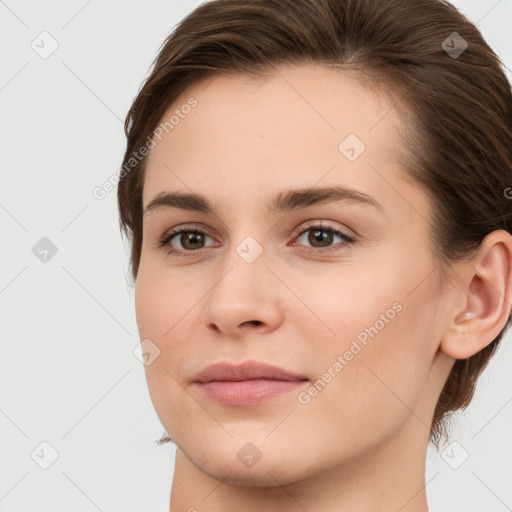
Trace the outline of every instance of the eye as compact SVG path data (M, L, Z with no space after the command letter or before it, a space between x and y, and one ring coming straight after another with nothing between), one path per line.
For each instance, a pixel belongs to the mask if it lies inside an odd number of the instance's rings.
M313 247L308 247L301 249L309 253L316 253L320 254L332 251L338 251L348 247L356 242L355 237L347 234L332 226L321 223L316 223L303 228L296 236L293 240L300 240L306 233L311 232L300 244L292 243L291 246L302 245L309 242ZM205 242L206 238L211 238L205 231L192 226L185 226L169 232L165 232L157 244L157 247L162 248L166 247L167 254L173 256L182 257L193 256L195 252L206 247ZM342 241L332 247L332 244L335 237L339 237ZM172 244L175 237L181 246L177 248Z
M204 248L205 238L210 236L204 231L197 228L185 226L179 229L164 233L164 234L158 243L158 247L162 248L169 245L171 246L166 249L168 254L180 257L189 255L185 252L195 252L195 250ZM172 241L175 237L183 247L177 249L172 246Z
M355 237L351 236L328 224L318 223L319 224L314 224L302 229L295 239L300 240L303 236L306 240L302 240L301 244L306 242L312 244L313 247L306 247L304 250L309 253L317 254L334 251L338 251L348 247L356 242ZM332 244L334 237L338 237L343 241L333 246ZM308 231L309 235L305 236ZM294 243L291 245L298 245Z

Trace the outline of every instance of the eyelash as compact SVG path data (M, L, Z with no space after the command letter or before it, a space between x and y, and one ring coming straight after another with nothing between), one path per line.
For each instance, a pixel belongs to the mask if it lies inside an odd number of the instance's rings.
M343 241L341 246L328 247L324 249L318 248L307 248L301 249L310 254L319 254L334 251L339 251L356 243L356 238L345 233L329 225L320 223L304 227L294 238L299 238L305 233L311 230L319 230L329 232L345 240ZM158 248L163 248L168 245L171 240L176 236L183 233L197 233L202 235L211 236L201 229L186 226L176 230L164 233L157 245ZM166 249L167 255L178 257L187 257L192 256L192 257L202 249L185 251L177 250L171 247Z

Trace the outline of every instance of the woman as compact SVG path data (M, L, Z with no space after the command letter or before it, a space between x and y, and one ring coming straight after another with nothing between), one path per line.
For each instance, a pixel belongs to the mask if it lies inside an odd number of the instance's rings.
M156 413L178 448L169 510L227 511L426 511L425 466L427 446L447 439L449 414L470 404L478 378L510 324L512 231L512 96L499 60L474 25L447 2L436 0L261 0L254 1L216 0L202 4L181 22L165 42L126 119L127 146L118 191L121 227L130 238L132 276L136 283L136 317L146 360L146 377Z

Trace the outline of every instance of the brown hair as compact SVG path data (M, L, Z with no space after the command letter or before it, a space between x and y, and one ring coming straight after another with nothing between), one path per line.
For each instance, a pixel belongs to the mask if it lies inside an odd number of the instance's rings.
M131 242L131 275L136 280L142 245L142 193L146 158L137 156L153 135L165 111L187 87L203 78L228 73L263 77L280 65L317 64L352 72L366 85L373 84L383 92L395 91L395 107L404 122L402 136L406 152L400 162L414 181L422 184L431 197L434 213L431 222L431 248L444 280L450 273L450 262L470 257L486 235L500 228L512 233L512 208L506 192L512 179L512 106L511 87L501 67L503 63L484 40L477 27L448 2L440 0L214 0L202 4L179 23L164 43L152 66L152 70L132 104L125 121L127 145L118 187L120 226ZM493 342L471 357L456 361L438 400L431 427L430 438L437 447L442 438L447 436L447 419L454 411L465 408L471 402L477 380L510 324L510 316L503 329ZM449 48L462 48L461 42L468 46L460 55Z

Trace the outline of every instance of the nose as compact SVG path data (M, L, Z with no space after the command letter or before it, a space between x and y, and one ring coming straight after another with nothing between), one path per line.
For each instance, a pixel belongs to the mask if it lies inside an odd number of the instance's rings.
M220 332L231 337L238 337L257 328L259 333L270 332L278 328L283 320L283 297L280 295L285 293L285 288L268 266L272 264L263 252L257 259L251 262L246 261L233 249L222 261L222 268L221 277L216 279L203 304L203 312L202 317L204 325L209 329Z

